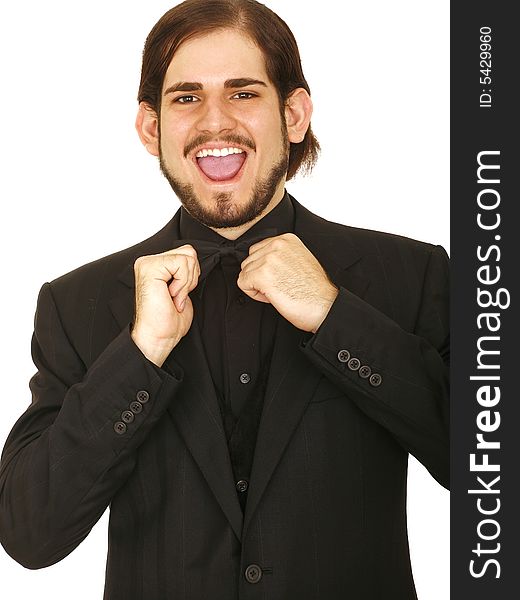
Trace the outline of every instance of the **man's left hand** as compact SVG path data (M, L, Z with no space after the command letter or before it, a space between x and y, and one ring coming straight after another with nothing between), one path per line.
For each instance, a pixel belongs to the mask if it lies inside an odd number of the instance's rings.
M331 281L318 261L297 236L290 232L276 237L268 238L250 247L248 258L242 262L241 269L237 283L239 288L252 299L272 304L279 313L296 327L302 330L315 333L326 317L338 294L338 290Z

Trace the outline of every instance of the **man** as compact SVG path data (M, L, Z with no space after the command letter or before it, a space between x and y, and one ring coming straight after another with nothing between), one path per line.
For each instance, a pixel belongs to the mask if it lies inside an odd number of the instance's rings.
M308 212L284 191L286 179L315 159L317 144L310 129L312 105L292 34L274 14L254 2L190 0L167 13L152 31L145 46L137 128L145 147L160 159L161 168L185 206L162 231L139 245L86 266L43 287L39 299L33 353L40 372L32 379L33 404L13 428L2 458L0 532L6 550L26 567L37 568L59 561L81 542L109 503L111 508L106 598L122 598L405 598L415 597L407 550L405 512L407 451L416 455L442 484L447 484L447 259L441 249L402 238L333 225Z

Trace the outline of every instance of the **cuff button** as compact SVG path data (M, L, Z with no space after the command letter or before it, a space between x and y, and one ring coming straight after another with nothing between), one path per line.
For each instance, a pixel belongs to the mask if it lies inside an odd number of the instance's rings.
M137 401L133 401L130 405L129 407L132 412L132 413L137 414L141 413L143 409L143 407L141 403Z
M122 411L121 418L123 422L128 424L133 422L135 417L133 412L129 410Z
M127 431L127 427L125 423L121 421L119 421L114 424L114 430L116 434L121 435L122 435Z
M369 380L369 382L373 387L377 387L381 385L382 381L382 377L379 373L376 373L372 374Z
M366 379L370 377L371 373L372 372L370 367L365 365L363 366L361 366L358 373L361 378Z
M337 357L339 361L343 363L347 363L350 359L350 355L349 351L345 350L340 350L338 353Z
M136 400L142 404L144 404L149 401L150 396L148 392L144 390L140 390L136 395Z
M353 371L356 371L360 368L361 364L358 358L351 358L348 362L348 368Z

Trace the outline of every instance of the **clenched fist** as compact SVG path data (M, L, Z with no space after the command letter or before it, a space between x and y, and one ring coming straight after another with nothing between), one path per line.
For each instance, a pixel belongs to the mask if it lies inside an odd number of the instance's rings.
M339 292L318 261L297 236L290 232L276 237L268 238L250 247L248 258L241 263L241 271L237 282L240 289L254 300L271 303L278 312L296 327L302 330L315 333L327 315Z
M186 334L191 326L193 318L193 306L188 294L197 286L200 270L196 250L190 245L186 245L161 254L139 257L134 264L135 280L135 319L131 334L133 341L150 361L160 367L173 349Z

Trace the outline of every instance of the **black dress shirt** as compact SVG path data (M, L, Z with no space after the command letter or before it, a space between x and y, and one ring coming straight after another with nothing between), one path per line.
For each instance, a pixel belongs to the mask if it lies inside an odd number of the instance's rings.
M194 326L199 327L211 376L219 402L240 504L244 510L260 418L263 406L264 396L279 315L271 305L253 300L243 293L237 285L240 268L240 260L231 254L225 254L217 265L190 295L194 305ZM260 239L294 231L294 210L288 193L273 210L235 241L229 241L197 221L183 208L181 212L179 229L180 237L192 241L196 249L196 239L217 243L222 246L231 247L250 240L253 244Z

